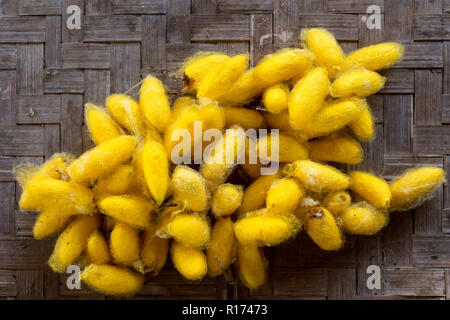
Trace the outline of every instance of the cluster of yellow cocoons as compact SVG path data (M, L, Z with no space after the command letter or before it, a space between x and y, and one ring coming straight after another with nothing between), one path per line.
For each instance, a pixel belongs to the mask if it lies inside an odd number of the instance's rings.
M283 49L267 56L253 68L248 68L248 57L244 55L231 56L215 52L199 53L188 59L181 68L184 86L183 94L171 105L162 82L150 75L143 80L138 100L124 94L113 94L106 99L105 108L87 103L85 109L85 121L96 146L77 158L67 154L56 154L41 166L22 165L16 169L17 178L23 190L20 201L20 208L40 212L33 231L36 239L59 235L48 265L56 272L65 272L68 266L76 264L83 268L81 280L95 290L108 295L132 295L138 293L149 273L158 274L170 255L174 267L188 280L200 280L206 276L215 277L223 274L233 265L247 288L256 289L267 280L267 266L262 247L277 245L295 237L302 228L319 247L325 250L339 250L345 243L344 234L373 235L387 225L390 212L413 209L429 197L446 180L442 168L424 167L411 169L388 184L384 179L367 172L355 171L345 174L327 163L358 165L365 157L360 142L370 141L374 135L374 119L365 97L382 89L386 79L377 72L390 66L403 57L403 47L396 43L383 43L360 49L346 56L331 33L323 29L308 29L301 34L303 48ZM260 154L257 164L223 162L227 155L248 151L249 146L236 138L238 130L261 129L279 129L279 171L270 175L260 175L270 159ZM175 150L186 159L197 161L195 165L173 163L171 156L179 141L172 140L178 129L186 129L191 135L191 150ZM225 133L214 142L214 149L205 160L195 150L203 150L210 145L194 134L196 121L202 121L202 134L209 128ZM265 143L270 150L273 135L260 134L255 143L256 150ZM243 185L230 182L240 177Z

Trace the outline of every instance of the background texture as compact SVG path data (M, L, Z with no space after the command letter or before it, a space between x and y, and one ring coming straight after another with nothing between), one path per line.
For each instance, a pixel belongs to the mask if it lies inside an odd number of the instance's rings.
M19 210L17 203L21 192L11 172L13 166L25 161L41 163L55 152L62 151L79 154L91 145L83 120L83 104L89 101L102 104L109 93L124 92L150 72L163 80L173 94L179 91L182 82L170 75L186 57L200 50L221 51L231 54L249 52L253 65L264 55L282 47L297 46L299 31L304 27L324 27L332 31L347 52L366 45L391 40L406 44L406 55L403 61L387 72L388 80L386 87L369 101L377 117L377 139L365 145L366 159L360 167L390 179L411 166L431 165L443 167L450 173L450 0L165 0L0 0L0 298L104 299L84 287L80 290L67 290L64 276L53 273L46 265L54 240L36 241L30 237L34 215ZM255 293L247 291L232 274L215 280L206 279L198 283L185 282L170 266L148 283L136 299L185 298L204 299L248 298L281 299L396 299L401 298L450 299L450 189L441 188L436 198L414 211L392 214L392 222L379 235L371 237L349 237L345 248L337 253L322 252L303 233L293 242L265 250L270 263L270 282ZM382 290L368 290L366 268L374 263L382 269ZM364 21L368 5L379 5L381 13L381 30L369 30ZM66 25L68 6L74 4L82 8L81 30L69 30Z

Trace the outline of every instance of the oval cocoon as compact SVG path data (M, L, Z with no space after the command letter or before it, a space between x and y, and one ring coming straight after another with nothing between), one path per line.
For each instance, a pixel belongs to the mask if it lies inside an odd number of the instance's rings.
M238 243L237 246L238 268L239 274L241 280L247 288L255 290L261 286L266 282L268 276L267 273L267 262L264 256L262 249L256 246L245 246Z
M370 108L365 99L361 99L360 101L362 105L362 110L358 117L354 120L349 123L348 127L357 138L361 141L368 141L372 139L374 135L375 129L375 120L370 109Z
M347 56L344 62L345 70L354 66L360 66L372 71L376 71L382 69L388 68L396 62L403 56L404 48L401 44L393 42L386 43L382 43L365 47L360 49L353 52Z
M139 103L143 114L150 125L162 131L169 125L171 116L171 111L169 102L162 82L156 78L150 75L148 75L144 80L140 89L140 98Z
M135 229L128 225L124 223L116 223L111 233L110 238L110 247L112 256L117 264L128 266L132 266L134 262L140 258L140 246L139 233Z
M226 218L222 219L218 219L212 229L211 242L207 252L208 273L210 277L215 277L224 273L227 268L228 268L235 258L235 238L233 228L233 223L230 218Z
M64 273L69 266L73 264L76 260L86 248L88 239L91 233L98 229L101 224L101 217L98 215L90 216L84 215L78 217L70 223L67 227L59 236L56 242L54 250L48 262L49 265L54 272L60 273Z
M141 136L145 136L145 125L143 115L141 115L139 104L135 100L129 96L122 94L113 94L107 98L105 104L109 112L115 121L124 128L130 132Z
M330 86L326 70L319 67L307 73L304 77L300 79L292 90L290 94L288 106L290 124L293 129L298 130L304 129L307 124L312 120L320 108L321 108L324 101L329 92L329 88Z
M304 223L305 229L308 234L311 238L320 248L324 250L331 251L339 250L344 244L344 238L342 233L333 215L326 209L322 207L315 207L307 210L306 217Z
M216 218L221 217L232 215L241 205L243 197L243 187L227 183L219 186L214 193L212 197L211 210Z
M40 213L34 225L33 230L33 235L35 239L43 239L54 235L62 231L72 217L72 214L68 214L64 211L56 209L46 209Z
M333 35L327 30L319 28L314 28L307 30L303 29L301 33L301 39L306 47L313 52L319 66L325 67L331 78L341 72L344 64L344 54L340 46Z
M101 212L118 220L129 224L138 228L148 228L150 225L150 213L154 210L153 205L149 201L135 197L123 195L124 196L112 196L104 198L98 203L98 207Z
M351 197L349 193L344 191L337 191L339 192L334 192L330 193L324 198L323 203L327 210L328 209L333 215L338 215L343 211L349 207L351 203Z
M311 159L315 161L332 162L348 164L358 164L362 162L364 158L363 150L359 142L346 133L340 132L341 133L336 133L322 139L310 141L309 144L309 154Z
M288 105L289 93L289 89L287 85L283 84L278 84L272 86L268 88L264 91L262 101L266 109L271 113L279 113L287 109Z
M259 212L249 213L244 217L235 222L234 230L237 239L242 245L259 246L274 246L283 242L296 235L296 234L300 228L300 224L296 217L291 214L276 215L266 214L264 212Z
M102 234L98 230L89 236L86 251L87 257L90 264L108 264L112 262L112 259L107 241Z
M42 177L31 178L27 183L24 190L21 195L19 203L20 208L24 210L58 210L65 215L84 214L90 214L94 212L95 206L93 199L93 192L89 189L83 186L73 183L55 179Z
M293 162L299 160L308 159L308 151L305 145L297 141L297 139L291 136L285 134L279 133L278 136L278 141L276 141L277 136L273 134L269 134L261 137L258 140L258 154L259 158L263 161L288 162ZM274 157L272 157L272 149L274 152ZM275 144L272 144L272 140L274 140ZM278 150L278 160L276 156Z
M272 183L267 195L266 205L271 213L283 213L292 212L297 206L305 194L304 188L300 186L295 179L287 178L283 178Z

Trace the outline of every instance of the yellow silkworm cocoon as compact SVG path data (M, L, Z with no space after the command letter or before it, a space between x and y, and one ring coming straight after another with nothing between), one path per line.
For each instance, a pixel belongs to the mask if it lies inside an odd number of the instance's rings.
M21 196L19 203L20 208L24 210L44 210L48 209L62 211L65 215L84 214L89 214L93 212L95 207L93 200L93 192L89 189L83 186L60 180L49 178L44 178L34 179L27 182L26 187Z
M54 272L61 273L65 273L68 266L72 265L85 249L87 245L88 237L101 226L101 217L98 215L89 216L85 215L78 217L70 223L67 227L59 236L56 242L54 250L48 262L49 265Z
M297 77L303 74L312 67L313 57L309 51L300 49L291 49L287 48L265 57L256 67L243 73L225 96L224 100L233 104L243 104L262 93L264 89L289 79Z
M69 164L75 160L75 157L72 155L64 153L56 153L42 165L38 171L37 170L36 176L40 176L42 177L47 176L51 178L57 179L66 180L67 176L67 168Z
M391 193L390 188L386 181L381 178L366 172L357 171L353 171L348 174L351 180L351 190L369 202L373 205L378 208L387 209L390 205L391 197Z
M377 92L382 89L387 79L376 72L367 70L361 67L355 67L345 72L338 76L331 86L331 94L333 97L344 98L353 96L366 97L376 93Z
M298 130L294 130L291 126L289 120L289 115L288 111L284 111L277 114L274 114L267 112L264 113L264 117L265 121L269 128L275 129L279 129L283 133L295 137L298 141L305 142L309 139L302 131Z
M230 218L224 218L216 221L212 229L211 238L211 242L206 254L208 269L208 273L210 277L215 277L224 273L234 260L236 252L235 253L236 247L235 238L233 228L233 223Z
M166 151L163 145L156 141L152 140L145 141L142 151L143 168L146 184L151 195L158 205L161 205L165 198L169 187L169 183L170 179L169 174L169 159Z
M122 131L113 119L106 113L104 109L88 102L85 106L85 120L92 138L93 142L97 145L116 137L122 135Z
M323 203L324 207L326 207L331 213L335 215L339 215L346 209L350 206L351 202L351 197L349 193L345 191L337 191L339 192L334 192L330 193L324 198Z
M164 145L168 153L168 155L172 157L172 149L181 142L181 137L176 135L178 130L186 130L189 134L190 144L191 148L189 149L191 156L195 161L194 146L200 144L203 148L210 142L201 140L205 131L209 129L218 129L220 132L225 126L225 116L222 108L214 104L208 104L200 106L193 104L189 105L187 104L183 107L179 107L179 111L175 111L177 116L170 125L165 132L164 139ZM200 134L195 134L194 129L196 120L201 122L201 130ZM179 151L179 155L185 157L183 150ZM181 102L177 105L184 104L184 103ZM182 143L187 143L184 139Z
M270 167L270 165L263 165L259 163L253 164L246 163L244 164L240 164L240 166L247 176L253 181L257 179L257 178L261 176L261 169Z
M69 221L72 216L71 214L67 214L66 212L55 209L46 209L40 213L34 225L33 230L33 235L35 239L43 239L57 234L62 231Z
M219 185L224 183L236 166L240 155L245 156L245 132L240 126L233 126L225 132L219 140L218 140L210 154L209 154L200 168L200 173L206 180L211 191L214 191Z
M314 69L308 73L300 80L297 83L290 93L288 106L289 120L291 127L296 130L301 130L311 121L322 106L325 99L329 92L329 88L330 86L327 73L324 68L319 67Z
M226 122L225 114L222 108L215 104L211 103L207 103L199 106L198 109L199 114L199 118L202 122L202 134L208 129L215 128L221 131L225 126Z
M362 110L359 115L356 119L350 122L348 126L354 135L361 141L367 141L371 140L374 135L375 129L375 121L369 106L365 99L359 99L362 106Z
M201 174L195 170L183 165L179 165L174 170L172 176L172 187L176 196L182 201L183 201L188 209L199 212L207 209L209 200L209 193L207 189L205 180Z
M124 164L126 165L121 165L108 176L101 178L94 187L94 191L97 197L102 197L106 195L119 195L128 193L134 191L138 191L138 187L136 181L137 177L132 166L128 164Z
M183 90L186 92L190 92L198 89L198 85L208 72L215 68L218 65L230 59L230 57L225 54L212 52L198 52L198 53L187 59L184 63L182 67L183 77Z
M144 80L140 89L140 96L139 103L143 114L150 125L158 130L162 131L169 125L171 117L171 111L169 102L162 82L153 76L148 75Z
M106 295L125 296L132 296L142 289L144 282L144 276L128 269L109 265L101 265L91 264L81 273L81 280L94 290Z
M289 120L289 115L288 111L284 111L277 114L267 112L263 113L265 121L270 128L275 129L279 129L280 131L293 136L297 138L297 140L302 141L306 141L307 139L306 135L302 131L294 130L291 126Z
M177 99L174 103L172 107L172 109L171 116L173 120L177 119L184 111L192 107L198 106L195 99L193 97L189 96L182 96Z
M227 183L219 186L215 191L212 197L211 204L211 210L216 218L228 216L232 215L241 205L243 198L244 193L243 186Z
M96 264L100 265L105 264L110 264L112 261L112 259L107 241L102 234L98 230L89 236L86 249L86 253L90 264Z
M287 175L296 178L308 189L315 192L322 193L344 190L350 186L350 178L345 174L333 167L308 160L298 160L287 168Z
M295 138L286 134L280 133L278 135L278 158L277 162L292 162L298 160L308 159L308 151L306 146L300 142ZM273 161L271 152L273 147L272 144L272 134L269 134L258 138L258 155L261 160L268 161ZM261 151L260 152L261 148L265 149L265 151ZM275 148L276 151L276 145Z
M313 56L310 51L296 48L285 48L267 56L260 62L257 65L254 69L254 76L259 84L260 82L260 87L265 88L290 79L304 73L307 70L311 68L313 61Z
M184 203L175 198L169 207L164 208L162 212L158 214L157 218L156 233L158 237L166 239L171 237L171 234L169 232L168 227L172 219L177 213L184 212Z
M262 115L258 111L242 107L223 106L222 109L225 115L226 127L230 127L234 125L238 125L242 127L246 130L251 128L256 129L261 128L264 120Z
M360 66L372 71L376 71L381 69L385 69L391 66L400 59L402 58L404 52L404 48L401 44L393 42L388 42L369 46L362 48L353 52L347 56L344 62L345 69L348 69L354 66Z
M322 162L332 162L348 164L358 164L362 162L364 158L364 152L359 142L349 135L342 132L338 132L322 139L309 141L309 155L312 160Z
M140 242L139 235L138 231L129 225L128 224L119 222L120 223L116 223L110 235L110 246L111 254L115 262L116 263L121 265L130 266L136 261L140 258Z
M83 154L76 160L70 164L67 170L71 179L76 182L82 184L89 184L107 175L117 168L120 165L130 159L137 144L137 138L133 136L129 136L123 135L107 141Z
M186 246L199 248L203 248L207 247L210 241L210 236L211 230L210 225L207 219L203 217L198 214L177 214L171 221L168 225L168 231L170 235L183 245Z
M407 171L404 174L392 181L390 188L392 195L391 206L393 211L403 211L411 209L419 205L433 196L433 192L445 182L445 172L441 168L435 167L421 167L423 168L418 168Z
M238 272L241 280L247 288L254 290L258 288L263 285L266 281L268 277L267 272L267 262L264 256L262 249L256 246L245 246L238 243L237 246L237 250Z
M306 220L306 215L308 211L314 207L320 206L321 204L321 200L316 198L316 197L309 193L307 193L301 201L299 205L297 206L293 212L294 215L304 223Z
M351 206L342 212L340 216L343 222L343 227L345 231L350 234L357 235L373 235L375 234L388 224L389 218L387 213L379 210L368 204L364 202L360 202Z
M332 78L341 72L344 64L344 54L339 44L331 33L325 29L317 28L306 30L302 30L301 35L302 41L307 48L313 52L319 66L326 68L331 79Z
M207 271L207 262L205 254L199 249L191 247L184 246L176 241L173 241L171 247L171 254L173 263L175 267L182 276L189 280L200 280L206 275Z
M306 231L311 238L320 248L324 250L331 251L339 250L344 244L344 237L338 225L334 216L326 209L322 207L314 207L307 212L306 217L304 222L304 226Z
M327 135L344 127L352 121L359 117L362 111L361 105L358 99L348 99L326 102L321 110L317 114L311 122L307 124L304 130L309 139Z
M301 227L301 222L291 213L272 214L268 209L262 209L256 211L250 212L240 219L235 222L234 227L234 232L237 239L242 245L259 246L275 246L295 236Z
M262 92L264 88L261 83L259 83L255 77L254 69L250 69L243 73L233 85L226 95L223 100L231 104L240 105L244 104L248 102L253 98L257 96Z
M279 113L285 110L287 110L289 97L289 89L287 85L283 84L277 84L268 88L264 91L262 101L266 109L271 113Z
M284 178L273 182L267 194L266 206L271 213L280 213L293 212L293 211L301 201L305 194L303 187L301 187L295 179L289 178Z
M262 175L251 184L245 189L241 205L238 211L240 213L244 213L256 210L264 207L265 205L268 190L269 190L273 182L279 179L278 173L273 175Z
M138 228L148 228L150 225L150 213L154 210L153 205L149 201L136 197L124 195L117 196L104 197L98 204L99 210L104 214L131 225Z
M247 69L248 59L248 55L243 54L232 57L219 64L207 73L200 82L197 91L197 98L208 98L212 100L219 100L224 97L238 79L245 71Z
M145 272L151 272L155 274L159 273L159 272L165 264L167 259L169 249L170 239L163 239L157 236L153 230L147 230L144 235L144 238L141 251L141 257Z
M144 119L140 111L139 105L134 99L129 96L122 94L113 94L108 97L105 102L106 107L114 120L121 126L129 131L129 132L143 136L145 135L145 126Z
M72 155L61 153L57 153L40 166L32 163L22 163L14 167L13 170L15 177L22 189L26 189L28 184L33 181L42 179L51 178L59 180L67 180L67 167L74 159Z

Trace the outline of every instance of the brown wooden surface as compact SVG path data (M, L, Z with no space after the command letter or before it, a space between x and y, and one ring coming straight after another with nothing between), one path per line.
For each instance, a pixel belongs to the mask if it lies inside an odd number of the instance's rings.
M381 41L400 41L407 46L404 60L386 73L389 79L383 91L369 100L377 119L377 139L364 146L367 160L357 168L371 171L391 179L410 166L435 165L450 171L450 0L216 0L0 0L0 298L104 299L84 287L80 290L68 290L65 284L66 277L54 274L46 265L54 240L38 241L30 237L34 215L20 211L17 204L20 192L10 169L15 165L27 161L41 163L55 152L64 151L78 154L92 145L83 122L83 104L89 101L102 104L106 95L127 90L149 72L161 78L173 94L181 88L181 81L171 75L186 57L200 50L221 51L231 54L249 52L253 64L273 50L298 44L299 31L304 27L326 27L334 33L346 52ZM255 293L247 291L231 273L225 278L192 283L185 281L169 266L148 283L136 299L188 298L222 299L230 298L301 299L450 298L450 188L443 187L436 198L414 211L392 214L390 225L378 235L371 237L349 237L345 248L336 254L322 251L302 232L295 241L266 250L270 266L270 282ZM368 30L362 19L369 5L379 5L381 9L382 30ZM382 269L382 287L379 291L366 289L366 267L374 264ZM66 7L77 4L83 12L81 30L68 30Z

